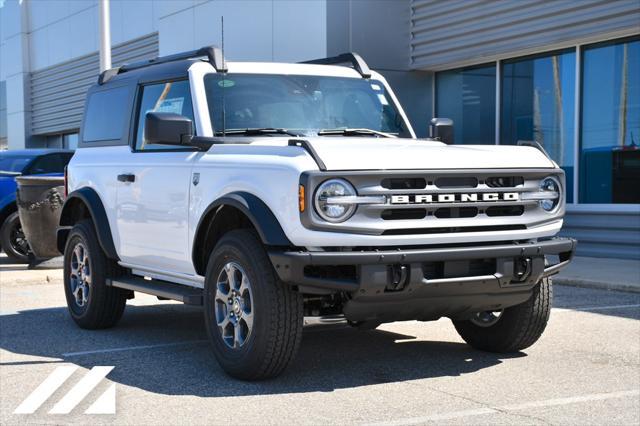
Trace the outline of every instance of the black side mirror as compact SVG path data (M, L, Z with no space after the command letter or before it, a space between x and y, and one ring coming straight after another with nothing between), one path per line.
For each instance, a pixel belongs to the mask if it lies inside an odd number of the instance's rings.
M193 136L193 122L188 118L178 114L165 112L148 112L145 117L144 138L147 144L178 145L191 146L191 140Z
M438 140L448 145L454 144L454 133L453 120L446 118L433 118L430 123L430 138Z

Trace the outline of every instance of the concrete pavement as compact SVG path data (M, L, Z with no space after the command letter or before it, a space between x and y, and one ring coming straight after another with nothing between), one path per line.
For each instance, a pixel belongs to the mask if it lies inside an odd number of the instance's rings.
M268 382L244 383L225 376L214 360L206 340L201 310L138 294L129 304L120 325L110 330L92 331L77 329L67 313L60 283L10 281L0 268L0 424L220 424L510 424L640 424L640 294L556 286L552 316L546 332L537 344L519 354L503 355L474 351L461 341L448 319L430 323L410 322L388 324L367 332L345 327L305 330L300 354L283 376ZM73 366L79 369L32 415L12 414L22 401L59 366ZM94 365L115 367L69 414L47 414ZM83 412L113 383L116 387L116 415L88 415Z

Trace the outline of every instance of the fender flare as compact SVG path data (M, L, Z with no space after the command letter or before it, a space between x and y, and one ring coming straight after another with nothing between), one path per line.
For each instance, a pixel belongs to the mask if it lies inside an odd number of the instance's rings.
M221 207L226 206L234 207L242 212L250 221L256 230L263 244L270 246L275 246L292 247L293 245L286 235L277 219L269 207L258 197L250 193L242 191L237 191L225 195L212 202L205 210L201 216L195 231L192 252L192 260L196 266L198 257L196 252L206 232L202 225L208 225L209 219L214 220L217 212Z
M113 240L107 215L103 204L98 194L94 189L87 187L83 187L69 194L65 202L61 213L59 225L57 232L57 240L58 250L63 254L67 238L71 228L75 223L73 220L73 207L78 201L85 205L94 225L99 244L107 257L113 260L119 261Z

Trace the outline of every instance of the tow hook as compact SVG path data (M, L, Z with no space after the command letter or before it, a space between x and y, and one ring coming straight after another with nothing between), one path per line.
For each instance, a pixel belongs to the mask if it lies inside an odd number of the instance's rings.
M387 291L399 291L403 290L408 282L409 276L409 269L407 265L397 264L389 265L388 274L388 283L385 289Z

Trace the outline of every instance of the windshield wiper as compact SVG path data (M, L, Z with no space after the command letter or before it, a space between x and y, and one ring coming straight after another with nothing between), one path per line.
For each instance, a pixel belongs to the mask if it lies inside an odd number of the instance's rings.
M254 136L275 134L277 135L279 134L293 136L302 136L295 132L286 129L280 128L246 128L244 129L226 129L223 134L222 130L216 132L216 136L229 135L237 135Z
M320 136L329 135L357 136L368 135L373 135L380 136L388 138L396 138L397 136L393 134L374 130L365 128L338 128L334 129L320 129L317 134Z

